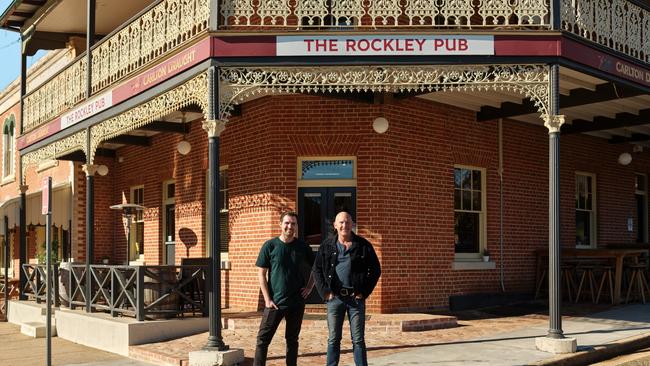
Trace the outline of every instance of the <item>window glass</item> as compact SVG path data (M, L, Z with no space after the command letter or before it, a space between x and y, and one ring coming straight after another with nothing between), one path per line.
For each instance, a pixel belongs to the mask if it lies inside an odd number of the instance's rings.
M15 142L14 137L15 123L15 119L13 115L5 120L3 130L3 177L9 176L13 174L14 166L14 160Z
M302 162L301 170L302 174L301 179L309 180L336 179L354 179L354 164L353 160L306 160Z
M593 190L595 177L591 175L578 173L576 176L576 211L575 215L576 237L576 246L590 247L595 245L595 221L594 198L594 194Z
M228 193L229 189L228 184L228 170L221 170L219 176L220 184L219 188L220 192L220 251L227 253L229 249L229 229L228 225L229 221L228 198Z
M480 169L462 168L458 167L454 169L454 209L455 207L454 217L455 253L476 253L480 252L482 240L482 233L484 222L484 216L482 200L483 196L482 178L483 173Z

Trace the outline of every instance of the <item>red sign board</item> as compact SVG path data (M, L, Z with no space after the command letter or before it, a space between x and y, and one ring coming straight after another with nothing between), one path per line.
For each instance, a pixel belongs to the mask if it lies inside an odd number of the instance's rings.
M50 188L50 184L49 183L51 179L51 177L47 177L43 179L42 184L42 215L46 215L51 212L50 211L49 202Z

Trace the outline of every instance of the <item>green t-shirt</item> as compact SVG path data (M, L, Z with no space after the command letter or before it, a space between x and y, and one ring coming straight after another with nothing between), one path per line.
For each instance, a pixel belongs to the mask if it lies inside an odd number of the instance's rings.
M256 262L256 267L269 268L269 276L268 283L270 295L276 305L280 308L285 308L304 304L304 300L300 293L301 288L305 287L314 259L314 255L310 247L303 241L296 238L289 243L282 242L278 236L265 242L261 249Z

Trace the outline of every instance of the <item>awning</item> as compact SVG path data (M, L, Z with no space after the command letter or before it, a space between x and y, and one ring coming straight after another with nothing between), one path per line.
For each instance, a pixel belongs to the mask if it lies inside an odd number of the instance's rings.
M66 230L68 229L69 223L71 216L72 199L71 194L71 188L69 184L52 188L52 223L54 226L61 227ZM45 215L41 213L42 196L40 191L27 196L26 201L26 225L46 225Z
M0 235L4 235L5 230L4 225L4 216L8 216L8 224L9 228L13 228L18 224L19 214L19 197L14 197L0 204Z

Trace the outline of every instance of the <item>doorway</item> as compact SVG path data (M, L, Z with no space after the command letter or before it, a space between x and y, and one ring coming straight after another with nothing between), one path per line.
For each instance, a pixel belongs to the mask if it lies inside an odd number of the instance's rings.
M307 243L312 249L316 253L322 241L328 237L335 234L333 227L333 221L335 217L339 212L344 211L350 213L354 222L356 219L356 187L306 187L298 189L299 237ZM323 302L317 291L313 291L306 300L306 304L315 304ZM310 275L306 269L306 279Z
M164 212L163 233L163 246L164 264L169 265L175 265L175 251L176 243L175 236L176 232L175 219L175 181L166 181L163 186L163 208Z

